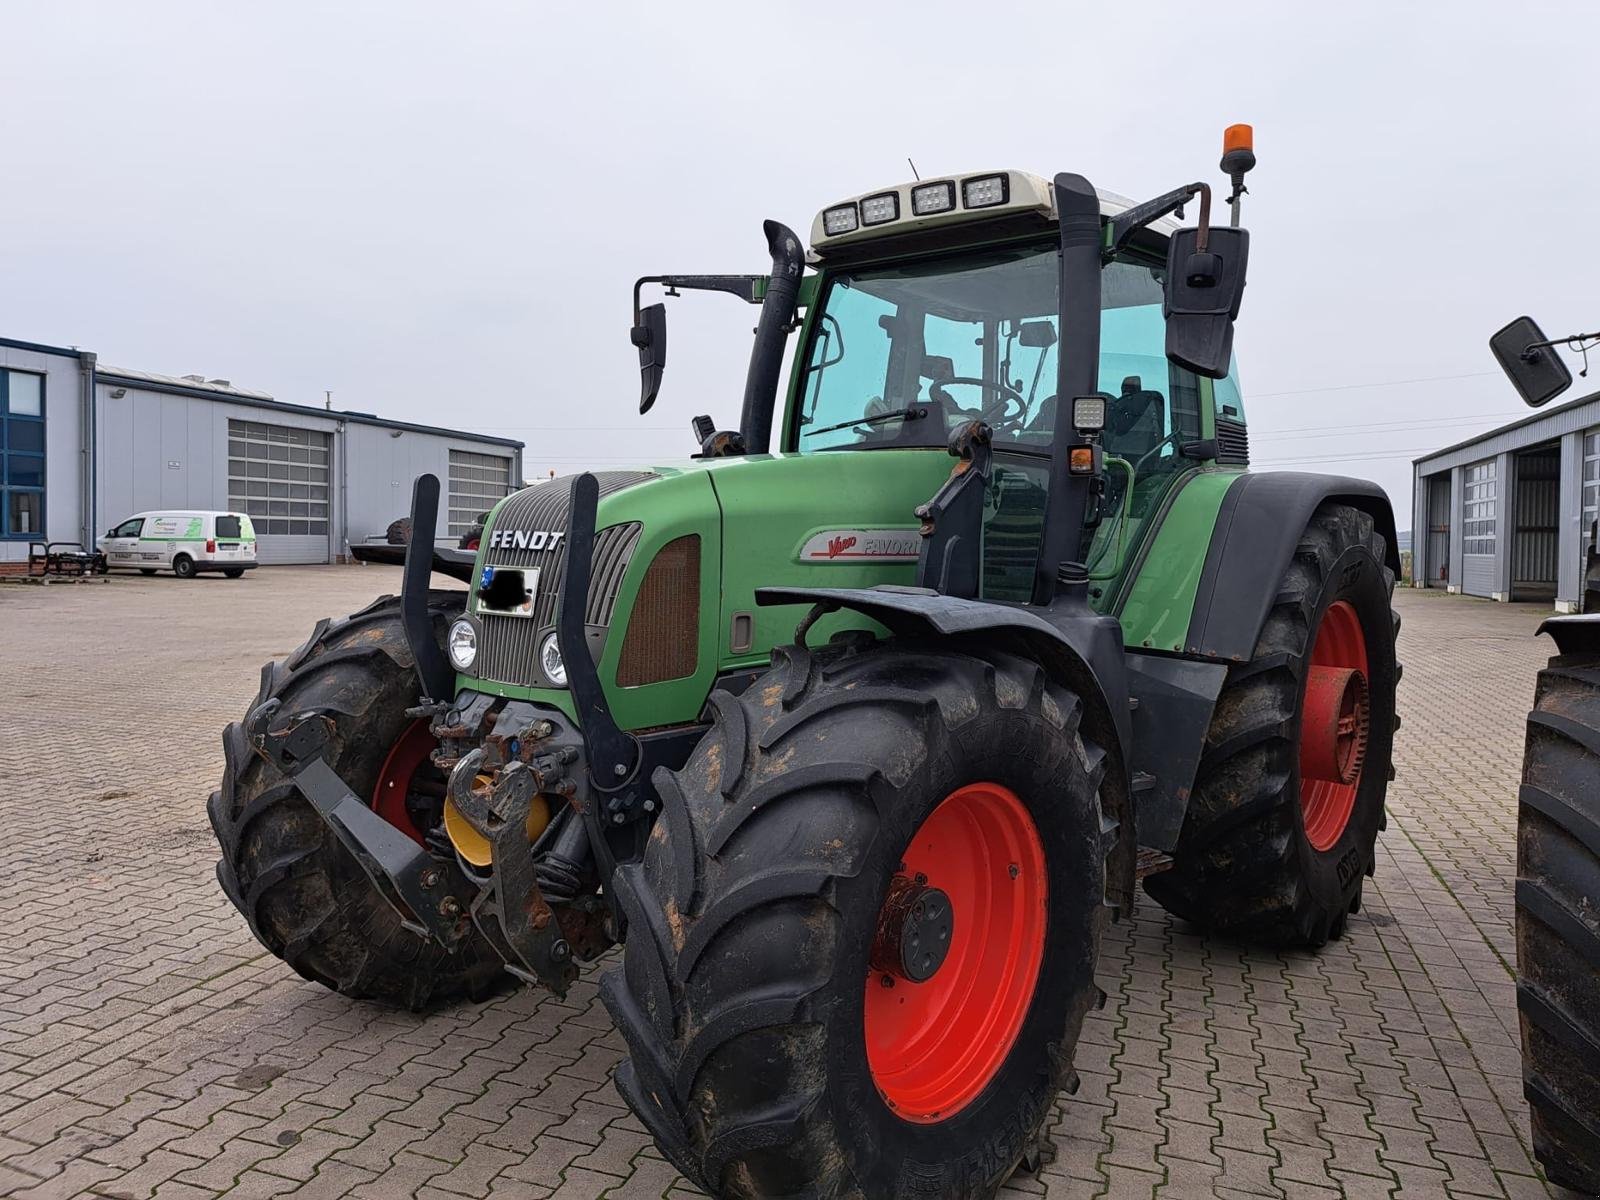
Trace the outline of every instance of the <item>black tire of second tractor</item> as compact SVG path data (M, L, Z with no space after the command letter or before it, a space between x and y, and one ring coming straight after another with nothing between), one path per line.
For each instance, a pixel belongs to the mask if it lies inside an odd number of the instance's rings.
M1575 653L1554 657L1538 677L1534 709L1528 721L1519 808L1516 895L1517 987L1522 1039L1524 1090L1530 1106L1534 1150L1550 1181L1586 1194L1600 1195L1600 918L1594 900L1600 893L1600 654Z
M408 931L347 850L299 791L251 749L242 722L233 722L223 732L225 767L221 786L209 799L208 812L223 853L217 867L218 880L264 946L304 977L352 997L382 1001L418 1010L463 995L480 999L507 980L501 962L475 928L451 951ZM401 624L398 598L386 596L353 616L319 622L310 638L283 662L269 662L262 670L259 691L247 712L275 697L285 713L324 707L335 715L336 729L324 757L357 796L371 796L389 751L414 720L405 711L418 701L413 661ZM442 591L430 594L430 611L438 637L462 608L466 593Z
M1390 608L1395 578L1385 563L1385 543L1368 514L1345 504L1324 501L1314 512L1274 593L1274 601L1249 662L1231 667L1215 707L1172 868L1144 879L1146 891L1166 910L1204 929L1266 945L1318 947L1343 934L1348 914L1359 910L1364 879L1373 873L1376 836L1382 828L1396 718L1395 693L1401 670L1394 655L1400 617ZM1310 655L1325 611L1340 599L1355 608L1367 647L1370 726L1365 762L1353 810L1340 838L1326 851L1317 851L1307 839L1300 799L1299 747L1301 710Z
M990 1196L1031 1148L1059 1088L1076 1086L1070 1067L1085 1013L1100 996L1092 974L1105 916L1105 855L1116 832L1102 821L1097 790L1105 753L1078 732L1083 703L1030 661L953 643L874 643L868 638L774 651L774 667L740 695L712 693L712 727L682 770L655 775L663 804L642 862L619 868L614 891L628 921L623 967L605 977L601 993L631 1052L615 1073L618 1088L675 1166L716 1197L962 1198ZM984 778L1011 788L1028 805L1046 849L1051 909L1041 973L1020 1033L998 1072L974 1100L944 1120L917 1124L897 1117L873 1084L862 1028L869 953L886 887L914 830L951 789Z

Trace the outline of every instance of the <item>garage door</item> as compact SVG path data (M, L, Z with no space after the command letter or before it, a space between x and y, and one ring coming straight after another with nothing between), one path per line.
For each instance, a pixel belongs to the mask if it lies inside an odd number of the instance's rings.
M266 423L229 420L229 507L249 514L258 536L258 560L263 563L324 563L329 561L329 521L330 435L321 431Z
M478 515L487 511L512 490L510 457L475 452L451 450L449 456L448 532L452 538L457 538L476 522Z
M1463 522L1462 589L1467 594L1488 597L1497 589L1495 571L1497 495L1497 461L1492 459L1463 468Z

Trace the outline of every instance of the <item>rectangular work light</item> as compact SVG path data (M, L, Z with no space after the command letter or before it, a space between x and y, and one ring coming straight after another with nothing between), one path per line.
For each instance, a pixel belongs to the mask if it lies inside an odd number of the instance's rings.
M1075 397L1072 403L1072 413L1073 427L1081 431L1090 432L1098 431L1104 428L1106 421L1106 400L1098 395L1086 397Z
M963 181L962 186L964 207L968 209L986 208L1003 205L1009 201L1009 177L1004 173L994 175L974 177Z
M956 204L956 189L953 181L940 181L917 186L912 189L911 196L913 215L918 216L932 215L953 210Z
M855 203L850 203L825 210L823 214L823 228L827 235L834 236L855 231L859 227L858 212Z
M863 198L860 202L860 213L862 225L873 226L893 221L899 218L899 197L897 192L888 192Z

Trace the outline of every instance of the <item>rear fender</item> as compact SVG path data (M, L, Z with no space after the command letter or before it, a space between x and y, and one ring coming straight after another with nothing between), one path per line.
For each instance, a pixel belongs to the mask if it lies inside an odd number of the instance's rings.
M1346 504L1369 514L1386 544L1385 563L1398 579L1400 566L1392 507L1386 493L1374 483L1357 479L1292 472L1242 473L1223 498L1199 581L1185 646L1185 655L1228 662L1248 662L1277 595L1279 582L1292 561L1302 534L1317 507L1326 500Z
M1084 704L1083 730L1107 752L1107 772L1101 788L1104 811L1118 822L1117 843L1108 860L1107 899L1126 913L1132 907L1137 846L1129 769L1131 738L1129 691L1120 626L1116 619L1061 603L1045 610L947 596L924 589L886 585L869 589L767 587L756 590L759 605L810 604L828 611L847 609L871 618L896 635L975 640L1016 653L1038 662L1054 681L1072 689Z

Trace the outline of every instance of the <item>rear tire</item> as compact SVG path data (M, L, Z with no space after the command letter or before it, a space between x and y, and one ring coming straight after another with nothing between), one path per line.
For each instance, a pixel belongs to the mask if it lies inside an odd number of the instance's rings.
M185 579L193 579L197 574L197 569L193 560L190 556L180 554L173 559L172 568L177 577Z
M462 994L482 997L504 978L502 963L475 928L452 952L407 930L346 849L300 793L250 748L242 723L234 721L224 731L225 768L221 787L209 797L208 813L224 854L216 869L220 884L264 946L305 977L352 997L387 1001L416 1009ZM405 712L417 699L413 659L402 630L398 598L386 597L351 617L319 623L310 638L284 661L266 664L251 710L276 697L286 712L325 707L335 715L336 730L324 758L359 797L374 797L394 747L416 722ZM434 592L429 605L438 637L463 608L465 592ZM404 806L382 812L395 826Z
M1519 1012L1522 1037L1524 1090L1530 1106L1534 1150L1550 1181L1587 1194L1600 1194L1600 915L1595 906L1600 884L1600 655L1585 653L1556 656L1539 675L1534 710L1529 716L1519 808L1516 920Z
M1030 661L954 643L872 643L869 637L810 652L796 646L775 651L773 668L739 696L712 693L713 725L682 771L656 773L663 806L641 863L620 867L613 887L628 921L623 967L604 979L601 994L630 1047L615 1076L618 1088L673 1163L700 1187L718 1197L975 1197L991 1195L1030 1147L1070 1068L1085 1012L1098 996L1093 974L1104 917L1105 856L1115 832L1103 829L1098 790L1105 754L1078 732L1083 704ZM887 974L878 948L891 881L901 888L926 863L928 887L948 889L947 956L923 984ZM989 795L1008 818L971 817L966 836L934 841L938 815L976 793ZM999 986L958 988L974 945ZM947 1042L938 1035L948 1029L976 1031ZM918 1016L899 1018L895 998Z
M228 579L240 579L245 573L244 568L224 568L223 573Z
M1284 574L1250 662L1232 667L1218 699L1171 870L1146 878L1145 890L1171 913L1204 928L1271 945L1319 946L1342 935L1347 915L1359 908L1363 879L1373 871L1375 837L1384 824L1384 802L1390 770L1398 673L1394 650L1398 619L1389 608L1395 577L1385 564L1385 546L1369 515L1346 505L1326 501L1315 511ZM1300 756L1308 674L1320 636L1340 625L1359 632L1366 660L1367 728L1365 756L1352 794L1336 814L1303 793Z

